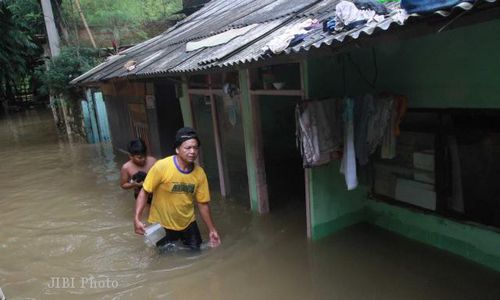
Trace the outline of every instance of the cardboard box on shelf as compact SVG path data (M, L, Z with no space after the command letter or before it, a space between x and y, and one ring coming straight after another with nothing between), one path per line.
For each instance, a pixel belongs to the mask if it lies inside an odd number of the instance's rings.
M433 185L419 182L412 180L398 178L396 183L395 198L400 201L404 202L432 210L436 210L436 193Z
M414 168L430 171L434 171L435 167L434 158L434 151L432 150L423 150L425 151L414 152L413 155L413 164Z

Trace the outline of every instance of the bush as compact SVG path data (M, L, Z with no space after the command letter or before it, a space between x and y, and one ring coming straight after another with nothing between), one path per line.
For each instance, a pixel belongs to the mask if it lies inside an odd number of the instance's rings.
M43 65L37 68L36 75L42 83L42 85L39 89L39 93L43 95L48 95L49 91L54 95L61 95L68 99L73 99L78 96L78 92L77 87L70 85L69 82L75 78L89 70L98 64L103 60L98 50L91 48L66 47L61 49L60 55L48 60L46 65L49 67Z

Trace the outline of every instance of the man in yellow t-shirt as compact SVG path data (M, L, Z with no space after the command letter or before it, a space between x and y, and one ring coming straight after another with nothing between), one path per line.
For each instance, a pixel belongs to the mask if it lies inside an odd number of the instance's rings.
M210 244L214 247L220 244L220 238L212 220L209 206L210 196L207 178L203 169L195 164L199 151L200 141L194 129L185 126L177 131L174 147L177 154L157 161L149 171L136 202L134 225L136 233L143 235L145 228L141 220L143 210L145 206L148 194L154 193L154 199L151 205L148 223L159 223L165 228L166 236L156 244L160 246L180 239L186 245L193 249L199 249L202 239L196 221L194 210L194 201L196 201L200 214L209 231Z

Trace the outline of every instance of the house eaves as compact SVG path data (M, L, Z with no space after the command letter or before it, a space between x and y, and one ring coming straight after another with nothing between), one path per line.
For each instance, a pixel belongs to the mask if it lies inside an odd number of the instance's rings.
M358 27L351 30L331 33L325 32L321 28L310 31L301 42L285 49L281 54L273 54L265 49L268 43L284 34L287 30L309 18L317 19L321 22L327 18L335 15L335 7L341 0L272 0L251 1L213 0L205 5L204 7L162 34L128 49L75 79L70 83L83 85L118 78L131 78L176 75L231 67L260 61L283 55L298 54L322 47L340 47L347 41L370 36L377 32L387 31L396 26L408 26L415 21L429 17L415 14L407 16L403 20L399 2L390 2L386 5L392 12L382 20ZM186 51L186 43L193 41L197 42L235 28L241 28L249 25L256 25L250 31L238 36L226 43L189 52ZM466 12L487 2L492 3L498 0L479 0L472 3L464 1L447 10L435 11L432 15L440 17L448 17L457 10ZM132 68L125 69L125 65L133 64Z

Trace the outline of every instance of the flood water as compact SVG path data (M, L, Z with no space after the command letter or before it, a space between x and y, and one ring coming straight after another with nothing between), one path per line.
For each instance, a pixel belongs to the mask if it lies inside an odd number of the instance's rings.
M290 205L265 216L250 213L245 205L236 201L221 200L216 195L212 202L214 219L224 243L218 248L205 250L198 254L181 251L160 255L153 249L146 247L141 237L133 233L133 212L134 204L132 192L119 189L119 168L126 158L123 154L114 152L110 145L92 145L68 142L58 135L49 112L30 111L0 119L0 192L0 285L8 299L500 299L500 274L449 254L397 236L381 229L363 224L351 227L325 239L312 243L306 240L304 209L302 205ZM201 228L206 238L204 225L200 221Z

